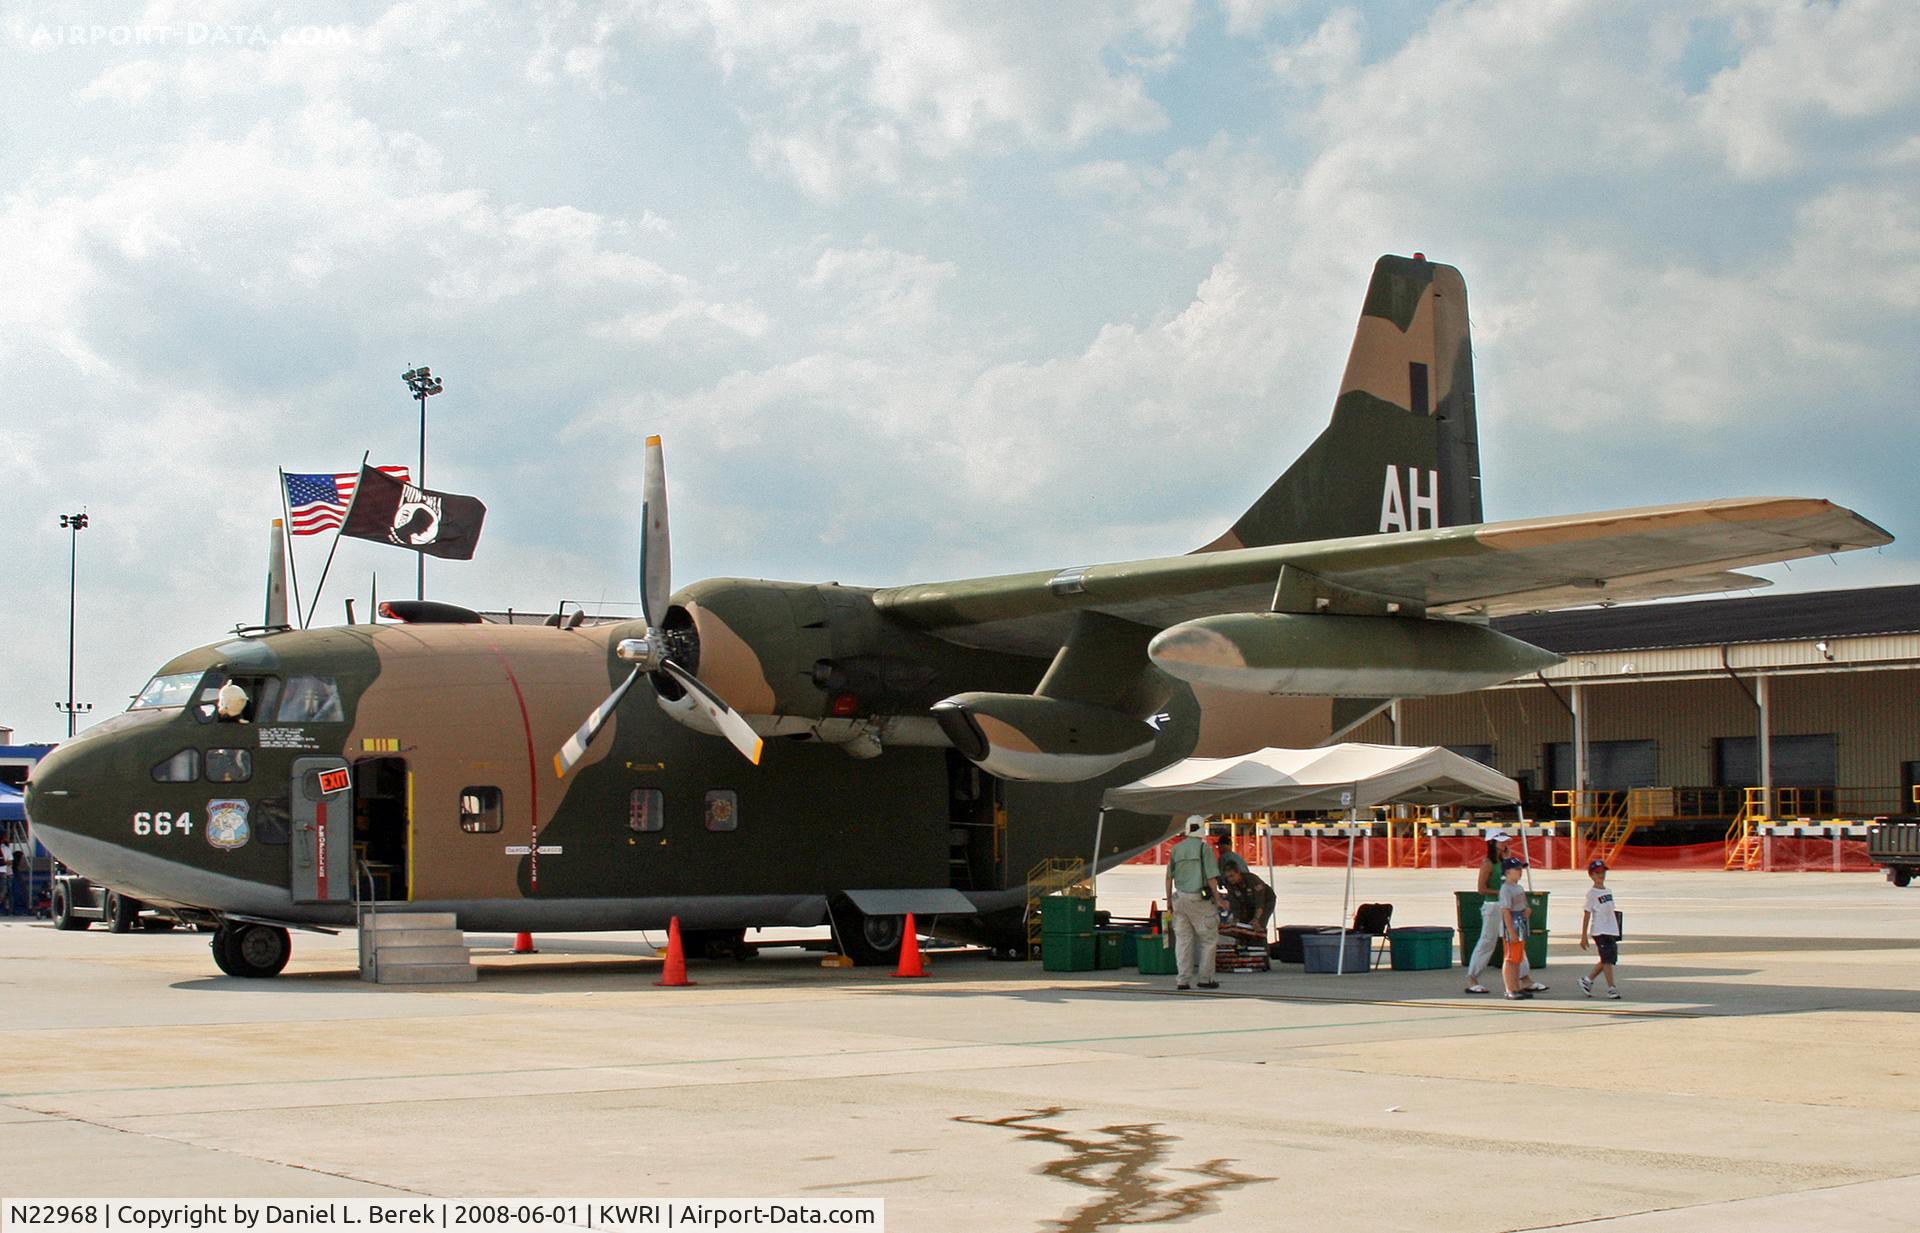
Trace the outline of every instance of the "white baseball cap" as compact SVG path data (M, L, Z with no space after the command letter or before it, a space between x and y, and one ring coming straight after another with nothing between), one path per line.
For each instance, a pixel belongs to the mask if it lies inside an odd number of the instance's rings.
M1512 836L1503 830L1496 830L1487 837L1489 841L1499 842L1510 841Z
M1186 820L1183 830L1183 834L1190 836L1200 835L1205 833L1207 829L1207 822L1204 815L1190 815Z

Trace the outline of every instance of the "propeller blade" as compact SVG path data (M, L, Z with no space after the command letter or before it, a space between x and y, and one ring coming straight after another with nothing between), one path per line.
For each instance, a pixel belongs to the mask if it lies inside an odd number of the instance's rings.
M642 673L637 666L620 685L594 710L554 757L553 763L557 776L562 778L585 756L587 749L611 716L624 696Z
M643 616L650 629L657 628L664 618L672 591L666 486L661 438L656 435L647 437L643 486L643 518L640 579Z
M763 741L747 722L710 688L672 660L665 660L660 667L684 688L689 698L711 719L721 732L752 764L759 765L763 749Z

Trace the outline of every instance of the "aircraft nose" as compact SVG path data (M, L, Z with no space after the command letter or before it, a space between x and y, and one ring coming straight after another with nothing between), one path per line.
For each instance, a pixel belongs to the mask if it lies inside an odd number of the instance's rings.
M98 809L88 810L90 782L100 778L90 772L101 767L102 751L93 747L103 742L81 739L58 746L34 766L24 788L23 799L28 818L38 833L59 832L86 834L98 829L101 822ZM88 818L94 819L95 825L88 826Z

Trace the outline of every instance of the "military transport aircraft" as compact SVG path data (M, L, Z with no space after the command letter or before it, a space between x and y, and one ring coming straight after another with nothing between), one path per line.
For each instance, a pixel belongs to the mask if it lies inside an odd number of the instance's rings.
M247 631L166 662L124 714L95 725L39 762L27 791L34 832L62 862L126 895L211 925L216 962L231 975L272 976L288 960L288 927L351 925L362 899L392 910L453 911L467 930L653 929L677 915L695 940L737 939L747 927L829 925L856 962L890 959L909 910L939 935L999 944L1025 939L1020 918L1030 871L1043 859L1091 854L1103 789L1184 758L1333 740L1397 697L1473 690L1537 670L1558 658L1489 629L1494 614L1762 586L1737 568L1889 543L1881 528L1822 499L1739 499L1483 524L1467 301L1461 273L1417 254L1376 263L1329 427L1225 534L1189 555L885 588L721 578L672 590L663 458L657 437L647 442L642 511L642 620L600 625L502 626L448 605L391 603L392 623ZM1163 838L1169 818L1111 812L1100 828L1099 864L1112 865Z

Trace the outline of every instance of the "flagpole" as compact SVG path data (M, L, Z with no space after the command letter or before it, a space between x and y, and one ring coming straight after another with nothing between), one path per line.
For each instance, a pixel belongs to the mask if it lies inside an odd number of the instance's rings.
M343 531L363 486L357 477L353 496L349 501L329 551L326 563L319 581L316 585L315 598L307 613L302 625L303 629L307 628L313 614L317 610L321 594ZM364 473L370 450L363 453L359 472Z
M296 619L303 617L297 574L297 561L292 540L295 534L288 501L284 468L277 468L279 476L279 486L288 538L287 549L287 560L292 582Z

